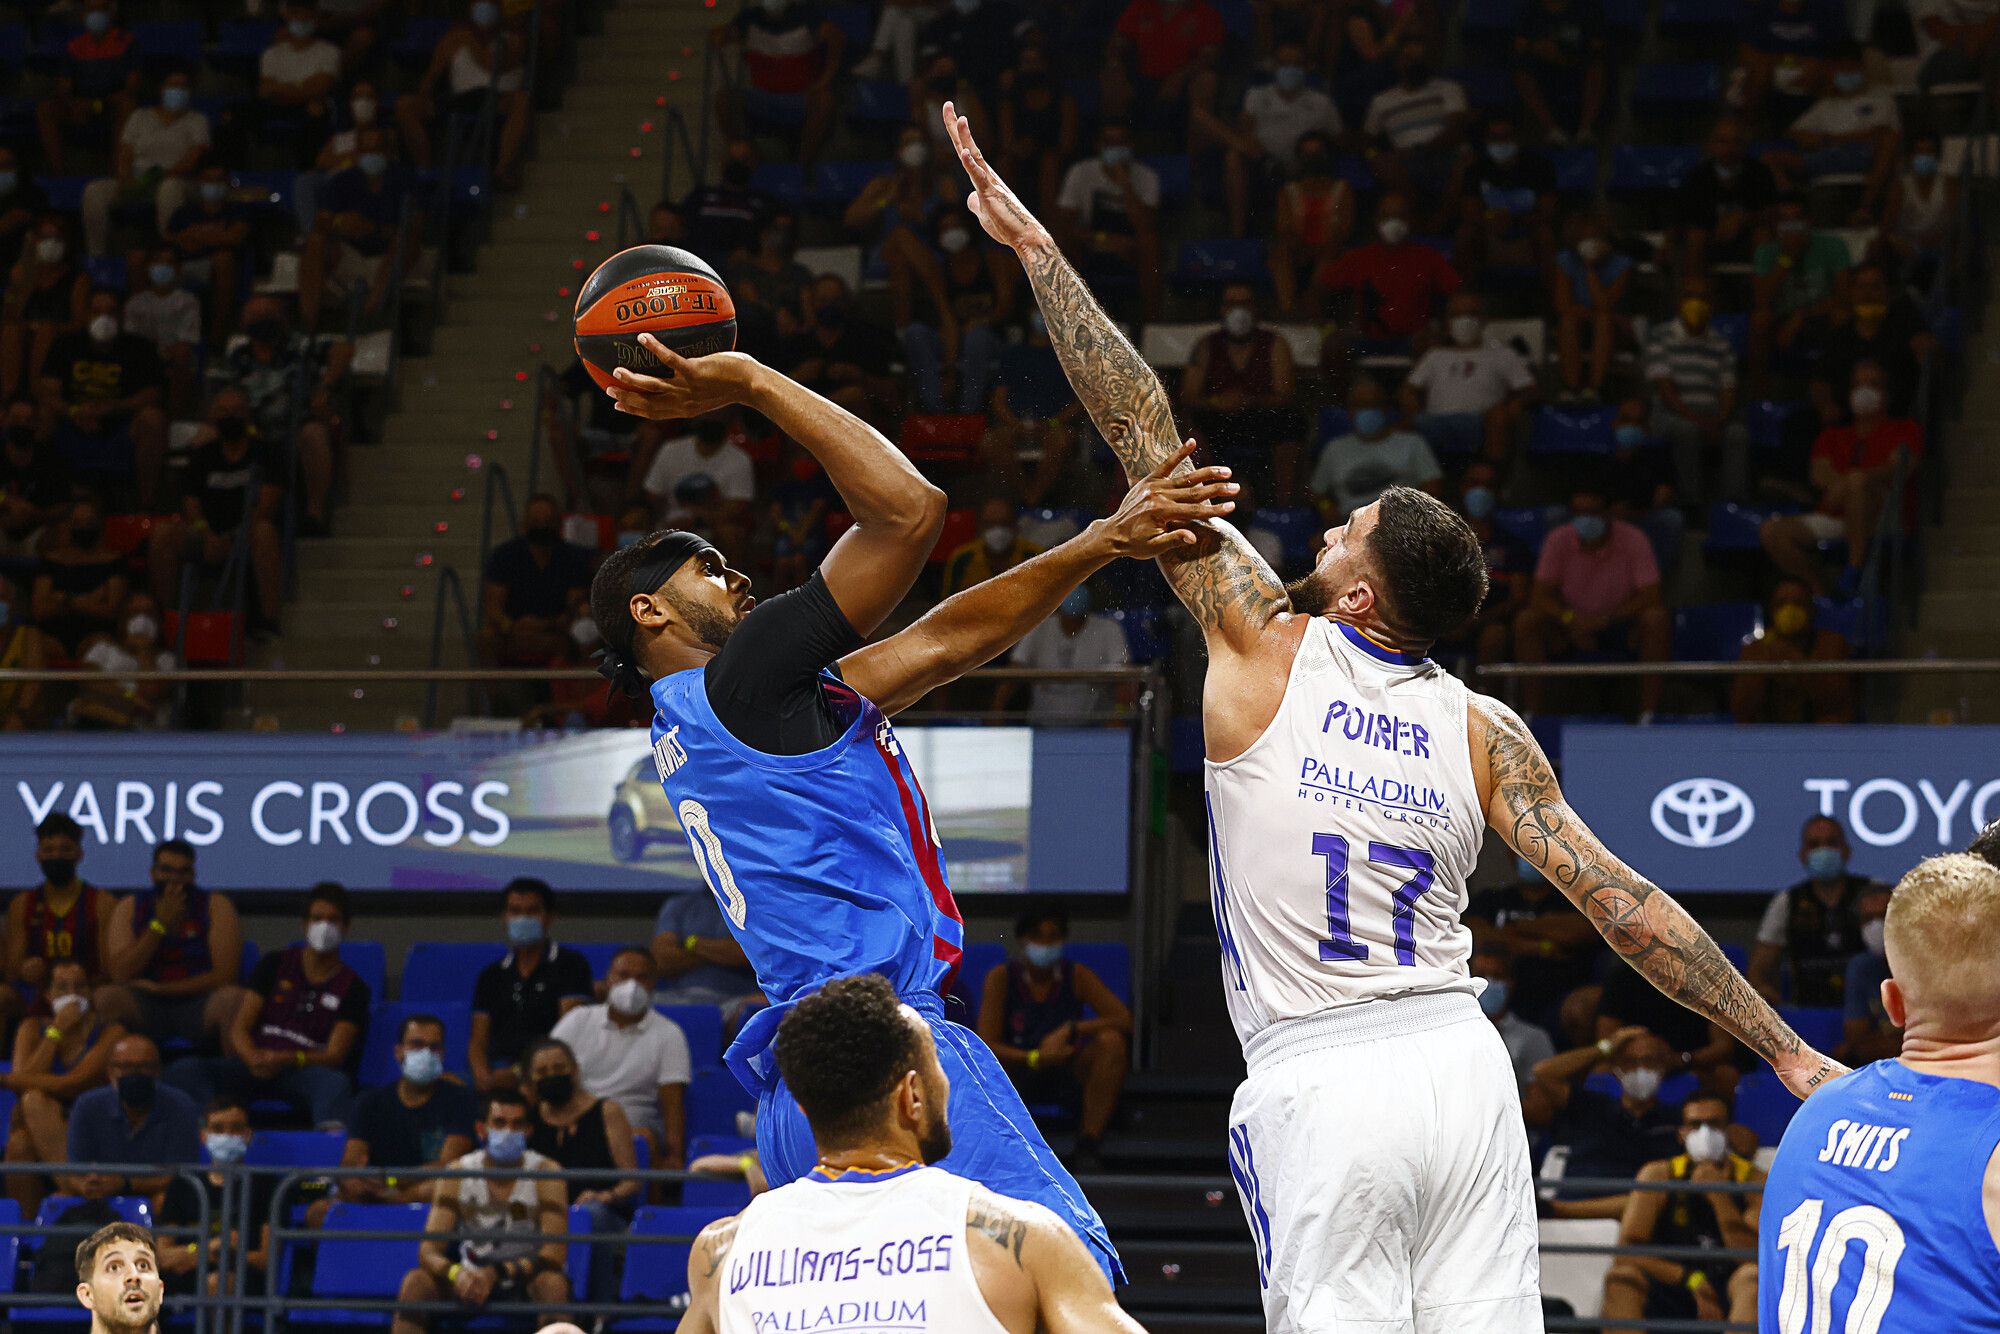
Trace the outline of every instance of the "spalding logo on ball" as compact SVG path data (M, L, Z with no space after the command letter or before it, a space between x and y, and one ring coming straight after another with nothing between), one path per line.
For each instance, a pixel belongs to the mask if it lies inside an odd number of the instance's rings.
M700 257L677 247L650 244L624 249L603 262L582 286L576 303L574 345L590 376L602 387L614 385L613 371L621 366L641 374L660 376L663 368L658 359L639 342L638 334L650 333L680 355L691 358L733 349L738 328L732 298L718 274Z

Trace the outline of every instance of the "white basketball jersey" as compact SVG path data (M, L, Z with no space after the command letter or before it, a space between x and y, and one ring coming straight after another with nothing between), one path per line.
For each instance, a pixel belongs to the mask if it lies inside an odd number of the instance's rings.
M741 1215L724 1271L719 1276L719 1334L782 1334L786 1331L836 1331L843 1334L1007 1334L984 1300L966 1248L966 1219L974 1182L937 1169L914 1166L885 1174L847 1172L832 1180L810 1175L755 1198Z
M1304 632L1279 710L1267 729L1240 757L1205 766L1212 906L1221 940L1223 977L1230 1014L1242 1042L1273 1024L1352 1003L1407 993L1479 989L1468 974L1471 935L1460 920L1485 828L1470 763L1466 688L1439 665L1384 649L1349 626L1315 617Z

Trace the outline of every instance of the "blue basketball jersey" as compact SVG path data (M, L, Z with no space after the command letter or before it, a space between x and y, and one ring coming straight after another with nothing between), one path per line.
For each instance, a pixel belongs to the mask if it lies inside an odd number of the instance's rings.
M1967 1334L2000 1331L2000 1253L1984 1216L1982 1194L1985 1169L2000 1138L2000 1089L1981 1083L1920 1073L1886 1059L1840 1079L1810 1097L1789 1125L1768 1178L1759 1227L1759 1327L1763 1334Z
M748 1023L729 1053L730 1065L752 1089L777 1077L765 1049L787 1004L833 977L880 972L904 995L938 993L958 964L964 943L962 919L945 878L942 855L924 794L886 716L830 670L822 674L824 688L848 726L834 744L803 755L770 755L751 748L729 733L710 706L701 669L689 669L655 681L652 738L659 776L699 867L773 1006Z

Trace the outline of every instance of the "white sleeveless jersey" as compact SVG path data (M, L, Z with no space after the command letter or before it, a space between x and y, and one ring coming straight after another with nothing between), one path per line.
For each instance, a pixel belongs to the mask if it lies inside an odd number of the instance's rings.
M1007 1334L981 1294L966 1245L968 1205L976 1183L938 1169L914 1166L883 1174L849 1172L830 1180L813 1174L759 1196L742 1212L719 1283L719 1331L725 1334Z
M1437 664L1384 649L1347 625L1315 617L1304 632L1278 713L1263 734L1238 758L1205 766L1212 907L1221 941L1226 1002L1243 1043L1271 1025L1357 1002L1415 992L1477 991L1467 966L1472 938L1460 920L1485 828L1469 759L1466 687Z

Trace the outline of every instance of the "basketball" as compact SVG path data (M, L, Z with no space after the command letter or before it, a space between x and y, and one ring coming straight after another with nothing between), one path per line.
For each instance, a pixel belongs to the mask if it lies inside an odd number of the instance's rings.
M614 385L613 371L621 366L642 374L659 375L662 364L639 342L639 334L649 332L679 354L691 358L732 349L738 332L733 302L720 276L700 257L676 247L652 244L627 248L604 261L583 284L576 303L574 345L590 376L602 387Z

